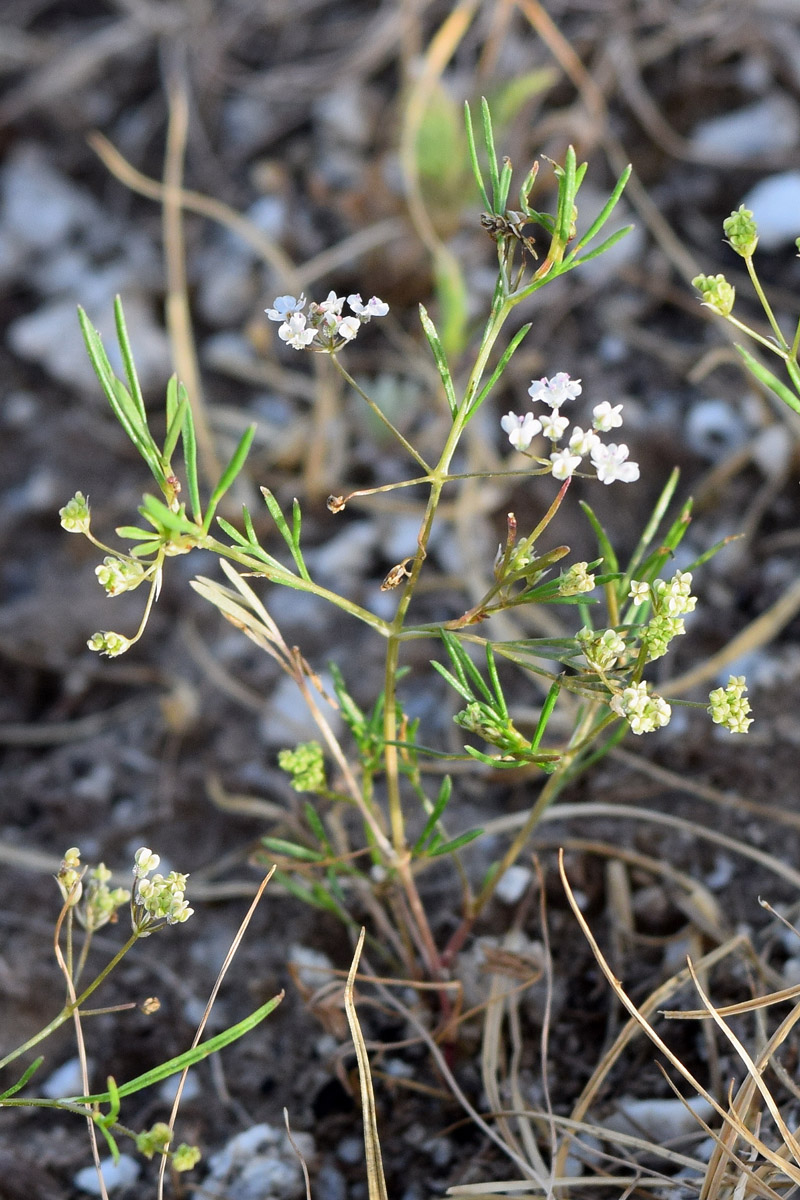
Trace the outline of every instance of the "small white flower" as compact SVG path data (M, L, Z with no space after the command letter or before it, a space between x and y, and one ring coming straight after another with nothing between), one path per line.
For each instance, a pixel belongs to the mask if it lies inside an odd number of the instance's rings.
M650 587L647 582L637 581L632 579L628 596L633 602L637 606L650 600Z
M600 440L597 434L592 430L583 431L581 427L575 426L570 437L569 444L569 449L574 453L583 456L590 454L592 449Z
M569 375L564 372L560 372L551 378L544 377L539 380L533 380L528 392L533 401L541 401L556 410L566 400L573 399L581 394L582 389L580 380L571 380Z
M500 419L501 428L508 434L509 440L514 448L522 451L527 450L534 437L542 428L541 423L530 412L520 416L510 412Z
M551 472L554 478L562 481L572 476L582 461L580 456L571 454L568 448L561 449L550 454Z
M342 318L338 325L336 331L339 337L346 341L350 341L355 338L361 327L361 324L357 318L353 316Z
M570 423L568 418L559 415L559 410L556 408L549 414L541 416L541 427L545 436L552 441L558 441L564 434Z
M611 443L607 445L599 443L591 449L591 458L599 480L607 485L617 480L624 482L633 482L639 478L639 467L636 462L626 462L629 452L628 445Z
M608 401L605 401L593 408L593 425L594 429L600 432L607 432L623 424L623 419L621 415L622 403L612 407Z
M545 401L553 407L559 407L565 400L574 399L582 393L581 380L571 380L569 375L564 372L559 372L549 380L549 395Z
M143 877L156 869L160 862L160 856L154 853L147 847L141 847L135 852L134 859L134 874L138 876Z
M357 293L348 296L347 301L353 312L360 316L367 318L383 316L387 314L389 310L389 305L375 296L371 297L365 305L362 302L361 295Z
M290 315L298 312L304 307L306 302L303 293L299 298L289 295L284 295L280 296L275 299L273 308L264 310L269 320L277 322L285 322Z
M289 345L298 350L305 349L317 335L316 329L306 327L306 319L304 315L298 312L293 312L285 323L281 325L278 331L278 336Z
M344 302L344 297L337 297L335 291L330 291L325 301L321 302L315 306L320 312L329 313L333 313L340 316Z

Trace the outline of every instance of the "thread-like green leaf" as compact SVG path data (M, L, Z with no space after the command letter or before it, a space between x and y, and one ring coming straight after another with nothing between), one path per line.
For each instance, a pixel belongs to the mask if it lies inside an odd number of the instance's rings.
M800 398L741 345L736 344L736 349L742 358L751 374L770 390L789 407L800 414Z
M443 384L447 401L451 416L455 417L458 407L452 377L445 352L434 324L430 318L424 306L420 304L419 308L422 327L432 351L437 368Z
M281 992L241 1021L207 1040L116 1088L119 1097L123 1098L153 1085L205 1059L238 1039L261 1023L277 1006L285 994ZM78 1104L96 1104L109 1103L112 1098L109 1091L103 1093L65 1098L68 1102Z

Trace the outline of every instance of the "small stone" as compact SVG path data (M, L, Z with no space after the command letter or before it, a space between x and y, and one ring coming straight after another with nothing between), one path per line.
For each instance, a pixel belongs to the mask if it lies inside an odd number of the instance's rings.
M84 1095L80 1059L75 1057L68 1060L50 1074L41 1086L41 1092L43 1096L53 1099L59 1099L71 1096Z
M742 200L743 205L752 211L758 228L759 238L758 249L773 251L792 243L800 234L800 171L794 170L768 176L753 187Z
M731 112L698 123L691 134L690 143L695 150L711 156L719 155L743 162L755 156L791 150L800 141L800 115L796 104L787 95L776 93L764 99Z
M116 1164L111 1157L101 1160L101 1168L105 1187L109 1192L123 1186L131 1185L138 1179L140 1172L140 1164L131 1157L125 1154L121 1154ZM73 1183L78 1189L93 1195L102 1195L102 1190L95 1167L91 1166L82 1169L74 1176Z
M308 988L317 989L328 979L333 969L333 964L324 952L298 944L294 944L289 948L288 960L296 969L301 983Z
M508 868L502 877L496 888L496 895L503 903L511 905L517 903L522 897L530 883L532 876L532 872L529 868L516 864Z

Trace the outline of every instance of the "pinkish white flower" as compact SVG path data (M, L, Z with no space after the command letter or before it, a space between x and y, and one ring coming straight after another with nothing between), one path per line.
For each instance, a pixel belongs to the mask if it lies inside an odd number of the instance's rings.
M605 484L609 484L617 480L624 482L632 482L638 479L640 474L639 465L634 462L627 462L629 451L628 445L611 443L606 445L599 443L591 449L591 459L596 471L598 479Z
M500 419L501 428L507 433L510 442L515 449L522 451L527 450L532 440L541 429L541 422L530 413L519 415L510 412Z

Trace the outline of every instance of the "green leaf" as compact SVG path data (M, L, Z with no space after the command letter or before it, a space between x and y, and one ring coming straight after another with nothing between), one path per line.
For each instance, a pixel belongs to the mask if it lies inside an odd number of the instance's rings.
M645 526L630 562L626 574L629 579L633 577L656 534L662 520L671 502L679 480L680 472L674 467L662 491Z
M167 1061L122 1085L118 1086L116 1090L119 1097L123 1098L155 1084L201 1061L235 1041L261 1023L277 1006L283 998L282 991L241 1021L189 1050ZM112 1099L110 1092L66 1098L70 1103L84 1104L109 1103Z
M129 391L138 412L143 425L147 427L147 419L144 401L136 370L124 315L121 297L117 295L114 301L114 312L117 336L124 367L128 382Z
M467 420L480 408L504 372L514 352L530 330L531 324L529 323L517 331L501 358L490 378L469 408L467 414Z
M506 205L500 203L501 190L496 151L495 148L490 109L486 97L481 97L481 111L484 141L488 159L489 175L492 187L492 202L487 207L494 212L503 212Z
M23 1074L17 1082L0 1094L0 1102L13 1096L25 1086L44 1060L44 1056L39 1056L26 1068Z
M577 187L576 175L577 169L574 147L569 144L565 157L565 161L559 177L559 185L558 208L556 222L555 239L565 247L569 239L569 233L572 225L574 200Z
M475 180L485 209L489 211L491 207L488 195L484 186L482 174L478 159L471 113L469 103L465 101L464 109L466 133L467 133L468 152Z
M168 422L164 445L162 451L162 457L165 463L169 463L178 441L181 435L185 417L185 409L188 405L188 400L184 400L183 404L178 404L172 418Z
M316 851L283 839L271 837L262 837L261 842L267 849L273 853L301 861L316 862L323 860L326 856Z
M204 519L204 532L208 532L215 510L223 496L230 488L243 467L251 446L256 430L256 424L251 424L245 431L240 440L211 495Z
M549 690L541 711L539 719L531 743L531 751L536 751L539 745L555 706L561 687L561 681L556 679Z
M457 679L441 664L434 660L432 660L430 665L449 683L451 687L469 703L475 701L475 696L465 683Z
M499 128L504 128L510 124L522 108L531 98L539 95L554 85L559 80L559 73L555 67L541 67L513 75L511 79L496 90L491 99L491 108Z
M424 332L431 348L437 368L443 384L451 416L455 417L458 407L453 382L445 352L435 327L424 306L419 305L420 318Z
M800 398L742 346L736 343L736 349L742 358L751 374L770 390L791 409L800 413Z
M262 487L260 490L275 524L291 553L299 574L306 582L312 582L300 548L301 520L301 513L299 502L295 499L293 503L291 531L274 494L267 487Z
M436 293L439 305L441 330L441 342L445 353L451 357L457 357L462 353L467 340L468 294L466 282L458 260L446 249L436 251L434 259L434 272Z
M179 400L186 399L186 405L184 409L184 422L182 432L182 449L190 503L194 519L200 524L202 517L202 508L200 499L197 463L197 445L193 414L187 391L184 385L179 384Z
M572 269L581 265L599 256L604 253L634 229L634 225L629 225L623 227L612 234L603 242L597 247L588 252L579 259L568 259L562 266L562 273L566 270Z
M616 573L619 569L618 559L609 539L600 521L587 503L581 500L579 503L590 523L597 539L599 551L605 564L611 573Z
M430 813L422 832L412 848L412 855L419 855L434 832L436 826L449 802L452 791L452 778L448 775L442 780L436 802Z
M568 263L575 259L583 247L591 241L605 224L619 201L630 176L632 169L630 163L619 177L608 200L587 230L579 239L576 245L566 259ZM617 239L631 230L634 226L629 226L613 236ZM588 257L594 257L609 246L608 241ZM579 261L589 261L586 256Z
M447 854L453 853L465 845L473 841L482 835L483 830L479 828L464 833L450 840L440 844L433 849L429 850L427 856L431 858L438 857ZM494 760L491 765L498 765Z
M322 821L315 807L310 801L306 801L304 805L304 811L305 817L311 831L317 839L320 844L325 848L327 855L333 855L333 849Z

